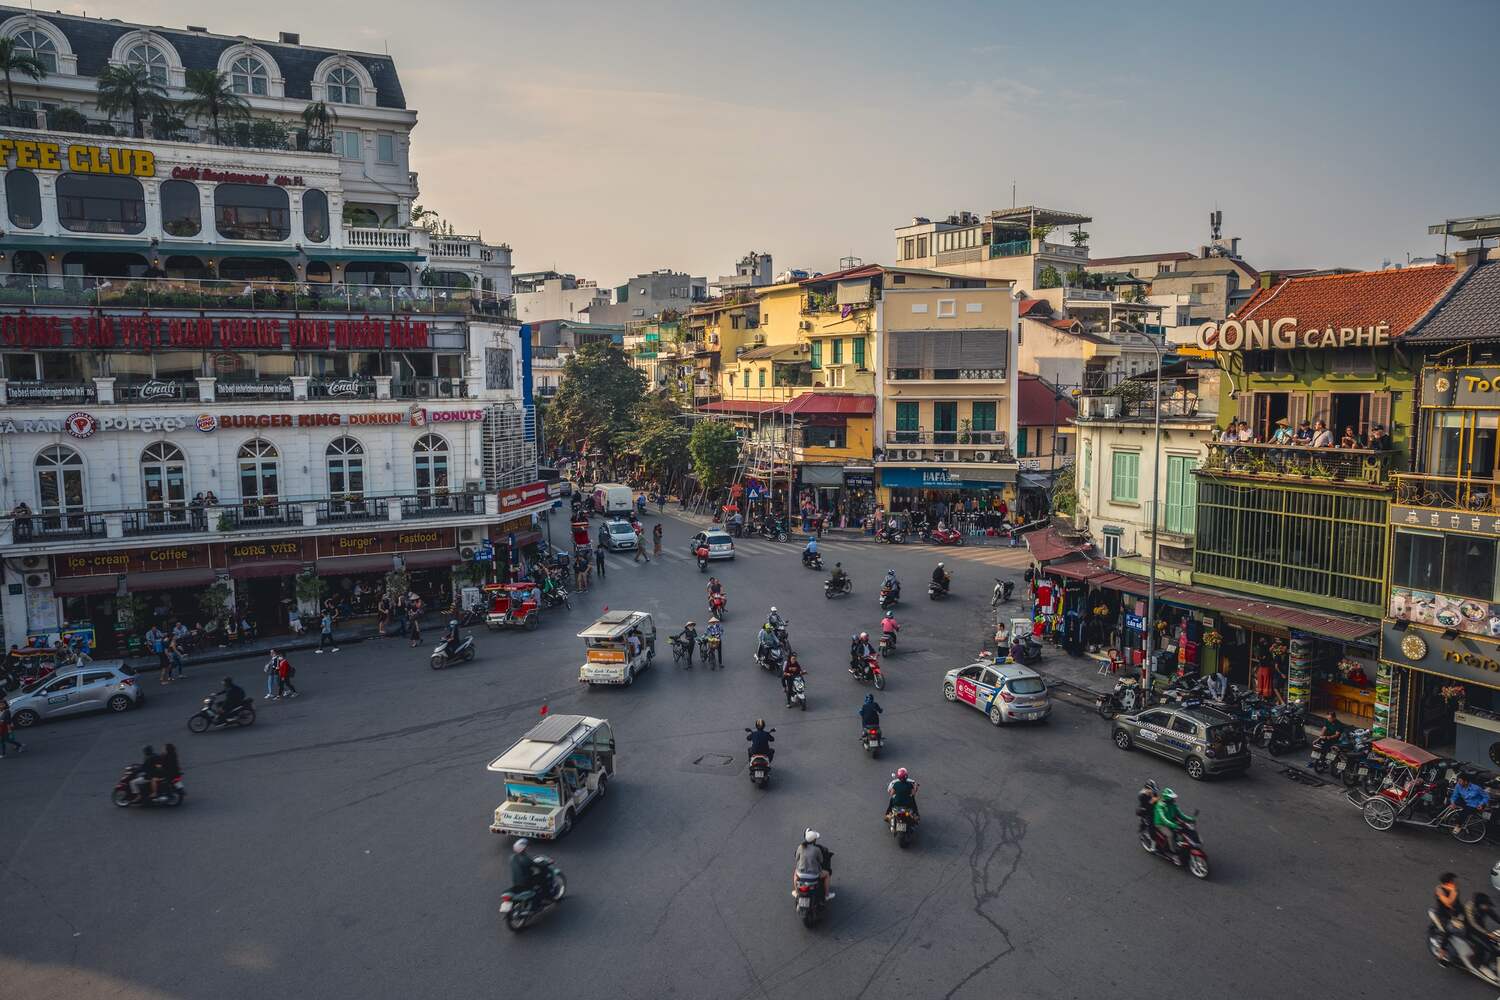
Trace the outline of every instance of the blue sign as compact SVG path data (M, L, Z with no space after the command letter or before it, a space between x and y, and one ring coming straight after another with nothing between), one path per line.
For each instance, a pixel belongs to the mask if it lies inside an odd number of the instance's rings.
M755 485L750 485L747 489L746 495L748 500L757 500L763 498L763 492L762 487Z
M1140 631L1144 631L1145 626L1143 617L1127 613L1124 616L1124 624L1126 628Z
M989 480L966 480L942 468L881 468L879 472L882 485L886 487L905 488L925 488L959 490L1003 490L1009 483Z
M495 553L493 546L487 541L475 548L474 561L479 562L493 562Z

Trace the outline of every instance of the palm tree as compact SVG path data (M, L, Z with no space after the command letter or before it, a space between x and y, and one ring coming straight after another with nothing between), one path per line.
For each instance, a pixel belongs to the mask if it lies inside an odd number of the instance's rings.
M198 118L211 120L215 142L221 142L220 129L220 119L232 120L246 118L250 111L250 104L241 96L234 92L226 74L210 69L191 69L186 72L185 82L189 97L182 105L182 109L186 114Z
M14 111L15 105L12 82L12 74L19 74L29 77L33 80L40 80L48 73L45 64L34 55L17 47L14 38L0 38L0 71L4 76L8 107Z
M331 124L336 122L338 117L336 111L322 100L308 104L303 110L301 116L308 133L309 140L317 140L320 144L327 140Z
M99 74L97 87L98 93L97 102L99 109L111 117L117 113L130 112L136 138L144 138L143 125L145 118L167 106L165 88L151 78L149 69L145 65L134 64L121 66L109 65Z

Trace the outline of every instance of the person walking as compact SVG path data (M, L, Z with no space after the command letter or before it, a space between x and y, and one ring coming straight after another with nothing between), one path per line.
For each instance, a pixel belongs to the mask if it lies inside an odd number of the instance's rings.
M602 582L606 575L606 551L604 546L601 545L596 548L595 559L597 572Z
M659 559L662 553L663 527L662 523L657 523L654 527L652 532L653 544L653 555Z
M18 754L25 751L25 746L17 741L12 734L12 716L8 701L4 695L0 693L0 759L5 759L7 746L14 747Z
M279 700L278 671L278 655L276 649L271 649L268 660L263 666L263 673L266 679L263 700Z
M638 521L634 527L637 542L633 562L640 562L644 558L645 562L650 562L650 556L646 553L644 544L645 540L643 527Z
M411 637L410 646L415 647L421 642L420 611L420 605L416 602L410 602L407 619Z
M167 648L168 657L170 664L169 680L181 679L184 675L185 657L175 637L168 641Z
M287 697L297 697L299 693L292 681L296 671L284 654L275 653L276 673L278 684L278 698Z
M166 650L166 641L165 634L158 625L153 625L146 635L148 646L151 652L157 656L159 667L159 683L165 685L169 682L170 664Z
M320 643L317 653L321 654L325 646L333 647L332 652L339 652L338 648L335 644L333 633L334 616L330 613L325 611L320 621Z
M391 615L391 602L388 594L383 594L380 599L377 610L378 624L378 636L382 638L386 636L386 631Z

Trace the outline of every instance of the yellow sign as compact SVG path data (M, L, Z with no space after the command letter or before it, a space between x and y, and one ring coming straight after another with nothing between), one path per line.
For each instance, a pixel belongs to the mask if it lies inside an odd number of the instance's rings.
M0 165L25 169L143 177L155 177L155 153L146 150L86 145L63 146L57 143L41 141L0 139Z
M627 659L623 650L602 648L590 648L587 652L587 661L593 663L622 663Z

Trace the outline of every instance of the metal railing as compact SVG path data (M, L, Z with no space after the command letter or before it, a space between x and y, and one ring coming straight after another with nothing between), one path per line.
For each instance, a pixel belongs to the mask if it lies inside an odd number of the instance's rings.
M988 368L896 368L888 369L888 381L936 381L981 380L1004 381L1008 375L1004 366Z
M1500 514L1500 484L1493 480L1419 474L1400 473L1393 476L1396 504L1457 512Z
M403 519L480 514L484 514L484 498L482 494L470 493L434 493L403 497L400 501Z
M207 531L206 510L201 507L191 507L185 502L160 505L150 509L129 511L124 514L122 529L126 536L198 532Z
M190 126L180 120L173 123L176 127L161 127L149 117L143 123L144 139L251 149L331 153L333 148L331 135L320 135L290 122L268 119L254 119L247 121L221 122L217 132L211 127ZM0 109L0 125L48 131L129 139L134 137L134 124L128 119L121 121L86 116L73 107L47 110Z
M929 431L928 430L886 430L885 435L886 444L917 445L970 445L980 447L1005 446L1007 439L1006 431L979 430Z
M105 516L101 513L79 512L53 513L45 512L10 516L13 523L13 540L17 543L83 538L101 538L106 536Z
M1381 484L1385 482L1394 456L1394 452L1365 449L1319 448L1275 444L1215 442L1210 445L1207 459L1201 468L1207 472L1254 476L1260 475L1307 480L1311 479Z
M1031 254L1032 240L1026 239L989 244L988 255L990 259L1014 256L1022 256Z

